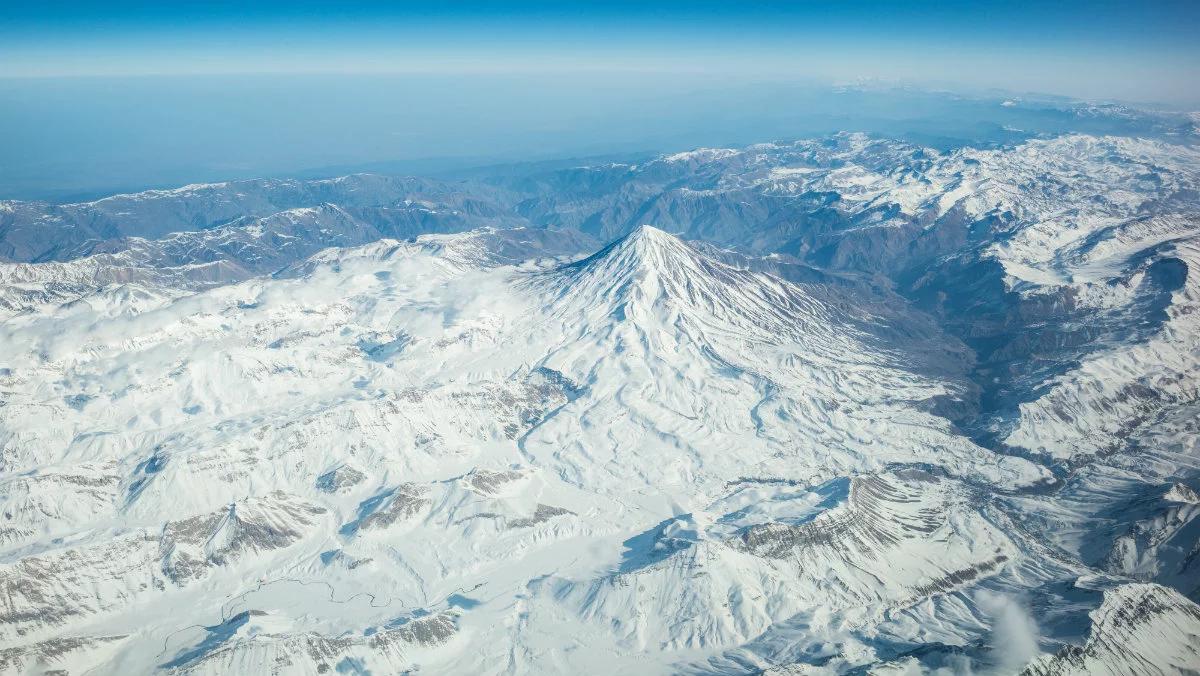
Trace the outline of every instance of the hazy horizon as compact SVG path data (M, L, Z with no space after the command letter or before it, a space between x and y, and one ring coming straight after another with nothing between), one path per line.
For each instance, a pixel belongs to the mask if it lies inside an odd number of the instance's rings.
M1064 101L1131 102L1151 108L1186 110L1200 107L1200 52L1193 43L1200 21L1200 5L1162 1L1133 7L1120 3L955 3L917 6L892 1L830 7L808 2L741 5L706 2L556 4L471 2L439 7L415 3L190 3L73 3L0 7L0 135L7 157L0 169L0 198L74 200L115 192L216 180L351 172L383 163L400 172L440 171L464 166L744 143L855 130L941 145L1019 140L1022 134L1073 132L1077 121L1053 120L1053 108ZM998 109L999 100L1024 96L1041 113ZM849 94L842 85L864 82L872 85Z
M490 165L672 152L705 146L735 146L856 131L905 140L938 148L1018 142L1039 135L1067 133L1149 133L1145 118L1073 115L1074 98L982 91L963 94L875 83L852 87L773 81L737 82L674 77L632 83L609 75L567 76L297 75L103 77L0 80L0 128L8 159L0 168L0 199L83 201L112 194L206 182L259 178L320 178L360 172L439 175Z

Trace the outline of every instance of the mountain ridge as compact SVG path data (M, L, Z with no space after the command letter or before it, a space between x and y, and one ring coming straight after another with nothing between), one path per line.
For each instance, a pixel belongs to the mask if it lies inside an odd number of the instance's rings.
M842 135L493 181L469 210L464 185L428 184L441 201L405 193L414 183L361 178L339 184L358 195L305 204L154 238L113 238L82 258L0 265L0 514L0 635L0 673L86 668L101 673L329 672L347 664L386 673L417 669L471 673L587 671L600 662L633 673L1063 672L1189 667L1196 599L1188 555L1197 545L1200 434L1195 427L1197 221L1190 191L1200 175L1192 152L1143 140L1057 138L1012 148L944 153L866 136ZM187 214L200 188L165 213ZM1025 649L1007 652L1014 630ZM225 218L227 203L200 219Z

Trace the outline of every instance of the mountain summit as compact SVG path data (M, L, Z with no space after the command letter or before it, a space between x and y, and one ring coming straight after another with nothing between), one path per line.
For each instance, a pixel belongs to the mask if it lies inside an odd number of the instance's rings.
M587 258L563 267L559 274L576 286L577 290L591 289L602 294L623 293L630 284L667 284L678 287L680 280L697 273L706 275L711 273L700 269L704 264L697 252L677 237L648 225L642 225Z
M741 331L747 338L768 336L772 339L804 333L811 341L828 332L832 317L823 305L807 295L799 286L783 283L777 278L719 261L675 236L645 224L591 256L539 277L534 284L550 291L557 298L550 303L556 312L575 311L592 315L602 307L611 316L676 325L669 331L700 331L723 324L730 331Z

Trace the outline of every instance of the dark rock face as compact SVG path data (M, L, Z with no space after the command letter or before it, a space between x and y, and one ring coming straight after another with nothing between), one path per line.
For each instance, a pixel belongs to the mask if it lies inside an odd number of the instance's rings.
M934 508L920 514L916 520L897 520L894 510L888 509L888 502L906 499L902 491L882 477L868 476L851 479L848 506L831 517L799 525L771 523L752 526L741 534L739 546L759 556L782 558L790 556L795 548L827 547L837 549L851 549L866 552L883 550L897 543L900 538L917 537L937 529L945 514Z
M162 572L175 583L184 584L204 576L209 567L225 565L247 555L285 548L302 539L320 516L327 512L324 508L303 502L281 493L274 493L265 497L232 504L227 509L165 524L160 541L163 560Z
M1193 639L1200 634L1200 607L1188 601L1171 589L1151 584L1129 584L1107 592L1102 606L1092 614L1092 627L1084 645L1069 645L1051 656L1036 660L1021 672L1022 676L1059 676L1093 674L1150 673L1189 673L1200 661L1200 649ZM1147 660L1147 654L1154 655L1154 661Z
M342 465L318 477L316 487L320 490L327 493L336 493L350 489L366 479L365 474L348 465Z
M1185 284L1189 268L1178 258L1150 254L1106 283L1132 288L1135 300L1123 306L1099 311L1080 302L1078 288L1066 285L1031 296L1019 294L1006 288L1004 268L996 261L958 258L938 268L926 269L920 277L907 283L908 294L918 307L936 316L945 329L975 351L976 363L969 374L980 394L975 408L954 416L956 422L972 432L984 444L995 445L1009 429L1019 404L1038 398L1048 380L1075 367L1089 354L1113 343L1132 344L1155 335L1166 319L1164 309L1170 302L1170 295Z
M493 495L500 491L507 485L519 480L525 476L521 471L493 471L477 469L470 474L468 483L473 490L485 495Z
M64 657L76 652L84 652L90 649L101 648L106 644L120 642L126 636L97 636L93 637L72 637L46 640L32 645L0 649L0 673L28 673L40 670L47 674L68 672L52 668L62 661Z
M416 515L432 503L428 497L429 486L413 483L405 483L381 492L359 504L357 518L341 527L340 532L345 535L353 535L361 531L386 528Z
M574 512L560 507L556 507L539 503L531 516L527 517L508 520L506 525L510 528L527 528L549 520L557 516L574 515Z
M456 616L450 613L439 613L371 631L368 635L349 635L333 636L310 632L294 636L279 636L255 633L247 637L240 634L243 629L268 613L251 609L235 615L219 625L207 627L199 642L181 651L159 666L174 673L191 673L208 669L226 671L234 666L239 652L260 652L264 659L282 672L301 664L310 665L318 673L341 673L350 665L356 664L365 652L400 660L413 648L437 646L450 640L458 631Z

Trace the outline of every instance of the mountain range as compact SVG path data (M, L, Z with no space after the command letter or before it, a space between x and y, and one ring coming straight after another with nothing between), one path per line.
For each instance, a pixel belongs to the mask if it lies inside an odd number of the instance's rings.
M945 150L847 132L819 138L685 152L626 163L496 170L453 180L360 174L325 180L247 180L120 195L82 204L0 201L0 673L577 673L1167 674L1200 672L1200 275L1200 153L1193 141L1071 134L994 147Z

